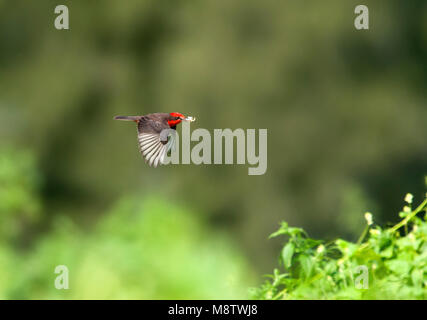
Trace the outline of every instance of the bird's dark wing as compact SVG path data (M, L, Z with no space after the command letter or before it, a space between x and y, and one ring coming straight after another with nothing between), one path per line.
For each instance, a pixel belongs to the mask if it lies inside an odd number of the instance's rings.
M171 139L169 138L174 130L170 128L166 121L165 122L161 121L154 120L146 117L142 117L138 123L138 138L140 151L142 155L146 161L151 166L157 167L157 165L162 164L170 146L169 142Z

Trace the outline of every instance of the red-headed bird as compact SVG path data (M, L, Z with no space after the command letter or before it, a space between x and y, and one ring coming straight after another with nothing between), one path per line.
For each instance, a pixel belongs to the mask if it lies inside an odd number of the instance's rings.
M157 167L158 164L163 164L164 158L171 148L174 138L170 130L176 130L176 126L183 121L195 121L195 118L191 117L186 117L180 113L172 112L174 113L154 113L142 116L117 116L113 119L117 120L132 121L137 123L138 138L140 151L146 162L151 166Z

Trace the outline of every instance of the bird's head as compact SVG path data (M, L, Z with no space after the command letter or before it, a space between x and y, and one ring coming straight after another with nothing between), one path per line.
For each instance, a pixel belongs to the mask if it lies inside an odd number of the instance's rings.
M173 128L178 124L183 121L188 121L192 122L196 120L195 118L191 117L187 117L180 113L174 112L173 112L169 114L168 123L171 128Z

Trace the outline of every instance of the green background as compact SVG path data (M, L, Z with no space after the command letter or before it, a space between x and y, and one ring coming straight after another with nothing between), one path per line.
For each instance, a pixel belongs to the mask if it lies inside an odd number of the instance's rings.
M422 198L427 164L426 136L427 38L427 1L366 1L370 15L370 30L357 31L354 27L356 1L262 1L246 0L168 1L114 0L92 1L14 1L0 0L0 298L153 298L246 298L248 287L258 285L276 263L281 240L266 240L282 220L302 227L313 236L327 238L340 237L354 241L364 227L363 213L369 209L381 223L396 222L403 195L410 190L417 199ZM112 121L114 115L136 115L156 112L178 112L198 118L191 128L268 128L268 169L264 176L248 176L245 165L176 165L154 169L147 166L138 154L135 124ZM55 6L65 4L70 10L70 31L54 29ZM70 290L54 289L56 265L67 265L70 273Z

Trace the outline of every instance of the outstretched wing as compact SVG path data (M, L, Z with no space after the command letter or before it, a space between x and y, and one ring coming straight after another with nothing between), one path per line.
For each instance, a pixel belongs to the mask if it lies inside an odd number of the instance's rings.
M174 135L170 132L175 130L169 128L169 124L143 117L138 123L138 138L140 151L146 162L151 166L157 167L159 164L163 164L166 155L170 146L172 139L169 137Z

